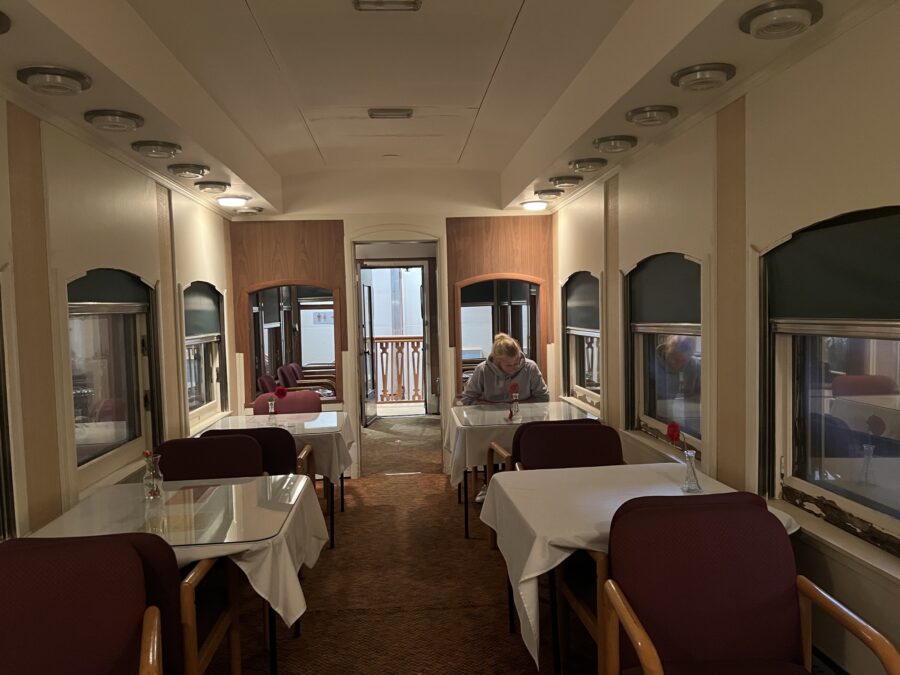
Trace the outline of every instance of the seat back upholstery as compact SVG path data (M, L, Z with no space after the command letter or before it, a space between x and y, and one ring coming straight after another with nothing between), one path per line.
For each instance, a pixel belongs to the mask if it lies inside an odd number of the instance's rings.
M538 421L523 424L516 430L512 445L512 459L514 463L521 462L524 469L565 468L616 465L623 464L621 441L616 430L595 420Z
M292 362L288 364L288 366L294 377L296 381L302 379L303 375L302 367L296 362Z
M270 475L282 475L296 473L297 461L297 451L294 439L289 431L280 427L265 427L261 428L208 430L202 434L200 438L224 436L238 434L254 437L260 446L262 451L263 470Z
M881 395L898 393L897 383L889 377L884 375L838 375L832 382L832 392L835 397L858 395Z
M147 604L142 563L134 549L127 544L102 538L58 539L50 545L16 546L0 545L0 595L3 599L3 609L0 613L0 662L5 673L70 673L74 675L101 673L137 673L140 659L143 616Z
M277 370L279 384L287 388L297 387L297 378L295 377L291 368L287 366L281 365Z
M611 520L609 546L609 576L618 583L653 642L663 664L754 661L788 662L803 665L795 563L790 541L781 522L769 512L763 499L748 492L709 495L635 498L622 505ZM623 666L633 665L626 656L631 650L623 651Z
M313 413L322 411L321 397L318 393L310 390L295 390L288 392L284 398L276 399L275 410L276 414L299 413ZM252 404L254 415L261 415L268 414L268 401L271 395L265 394L257 397Z
M260 392L265 393L270 393L275 391L277 385L275 380L270 374L262 374L257 381Z
M259 476L263 474L262 451L258 442L251 436L236 434L213 437L172 439L163 443L156 450L161 455L160 466L164 480L193 480Z

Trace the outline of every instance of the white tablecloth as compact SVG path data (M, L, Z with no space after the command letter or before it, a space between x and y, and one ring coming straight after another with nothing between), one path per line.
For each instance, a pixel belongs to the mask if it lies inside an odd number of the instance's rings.
M496 531L498 547L505 558L521 627L523 641L537 664L539 639L538 577L556 567L579 548L606 552L612 515L622 504L632 498L651 495L684 495L681 488L686 469L681 463L664 463L582 468L504 472L493 475L481 513L481 520ZM699 472L698 478L705 493L732 492L731 488ZM788 515L772 510L790 533L798 529L797 523Z

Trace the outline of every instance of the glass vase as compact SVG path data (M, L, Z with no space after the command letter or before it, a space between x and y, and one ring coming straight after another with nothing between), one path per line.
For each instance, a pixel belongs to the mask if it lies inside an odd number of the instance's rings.
M161 498L162 490L163 476L159 466L160 455L155 454L145 457L145 469L142 481L144 497L147 500L155 500Z
M511 409L513 416L517 416L519 413L519 394L515 393L512 396Z
M870 464L874 454L875 445L870 443L862 444L863 454L863 461L861 482L865 484L870 484L869 474Z
M698 493L702 492L696 473L695 464L695 458L696 452L692 449L684 449L685 465L686 472L684 481L681 488L684 493Z

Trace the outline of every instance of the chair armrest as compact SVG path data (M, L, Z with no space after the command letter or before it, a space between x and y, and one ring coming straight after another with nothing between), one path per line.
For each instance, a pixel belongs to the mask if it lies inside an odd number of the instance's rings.
M514 467L516 471L524 471L525 469L524 465L520 462L516 462Z
M161 622L159 609L155 606L146 607L143 618L139 675L162 675L161 648Z
M493 463L498 463L502 462L507 464L508 468L510 465L510 461L512 457L511 452L507 450L502 446L495 442L490 442L489 451L493 452L493 456L497 461Z
M900 654L887 638L834 598L804 576L798 574L797 581L798 591L835 620L867 646L878 658L889 675L900 675Z
M665 675L657 652L648 635L633 610L624 594L612 579L605 581L604 590L608 601L604 610L606 614L604 621L607 639L606 647L609 653L613 653L617 672L618 672L618 623L623 626L638 656L644 675Z
M312 445L306 443L297 455L297 469L299 474L306 474L308 471L310 457L313 451Z

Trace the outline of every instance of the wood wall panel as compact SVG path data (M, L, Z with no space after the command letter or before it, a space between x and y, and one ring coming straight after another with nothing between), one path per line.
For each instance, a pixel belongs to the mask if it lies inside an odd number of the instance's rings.
M245 392L247 402L252 401L255 388L250 336L250 320L249 293L264 288L279 285L315 285L332 289L335 299L335 331L339 342L336 359L338 397L342 398L341 359L340 351L347 351L345 267L344 262L344 222L337 220L319 221L292 221L236 222L230 224L230 238L234 290L233 297L236 351L244 354Z
M449 342L451 348L457 345L458 289L465 284L490 278L519 277L540 285L539 300L540 311L539 364L543 371L547 371L546 346L554 341L552 325L556 288L553 282L553 244L552 215L448 218L446 222L450 319Z

